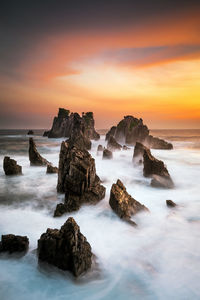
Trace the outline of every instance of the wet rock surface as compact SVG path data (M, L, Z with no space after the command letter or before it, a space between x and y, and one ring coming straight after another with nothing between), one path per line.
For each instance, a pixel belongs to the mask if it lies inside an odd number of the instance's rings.
M76 278L91 268L92 262L92 254L91 247L86 238L80 231L79 227L73 218L68 218L64 225L59 229L47 229L46 233L43 233L38 241L38 257L40 261L44 261L57 267L63 270L67 270L71 272Z
M52 164L47 164L47 169L46 173L49 174L58 173L58 168L51 165Z
M28 250L29 244L29 240L27 236L22 236L10 234L6 234L8 235L2 235L2 238L0 244L0 252L7 252L11 254L17 252L24 252L24 253Z
M4 159L3 164L3 168L6 176L7 175L22 175L22 167L16 163L18 162L14 160L7 156L5 156Z
M113 136L111 135L108 140L107 147L108 150L112 151L121 150L122 148L122 146L118 143L117 142Z
M112 159L113 157L112 151L109 150L105 148L104 147L103 154L102 158L105 159Z
M29 138L29 155L30 165L33 166L44 166L48 164L50 164L50 162L49 162L44 158L40 155L36 147L36 145L33 139L34 138Z

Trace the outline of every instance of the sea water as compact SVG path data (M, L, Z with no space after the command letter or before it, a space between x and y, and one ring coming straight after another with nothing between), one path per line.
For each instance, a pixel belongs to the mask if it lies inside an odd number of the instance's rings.
M175 189L157 189L150 186L150 179L143 177L142 166L137 167L132 164L133 146L128 150L113 152L113 160L102 160L102 155L97 155L97 148L98 144L106 145L105 136L101 136L101 140L92 142L91 155L95 158L96 170L106 189L106 197L95 206L84 205L78 212L66 214L58 218L53 218L53 213L56 206L65 197L56 193L57 174L46 174L46 168L30 166L28 155L28 137L25 131L0 131L0 234L9 234L28 235L30 242L29 252L23 257L19 258L5 254L0 256L0 300L67 299L86 299L90 300L105 299L177 299L200 299L200 146L200 131L161 131L153 131L153 134L172 141L174 146L174 150L151 150L154 156L164 161L175 184ZM37 253L37 241L47 228L60 228L70 215L74 218L90 244L95 255L95 261L91 270L76 280L69 272L64 272L48 265L42 266L38 264ZM109 206L109 195L112 184L116 182L118 178L123 182L131 196L149 208L150 213L141 213L132 218L138 225L136 229L119 219ZM39 153L58 167L60 144L63 139L50 139L44 137L39 130L34 137ZM22 165L23 176L5 176L3 169L3 159L6 154ZM166 199L171 199L178 205L176 209L169 209L166 205Z

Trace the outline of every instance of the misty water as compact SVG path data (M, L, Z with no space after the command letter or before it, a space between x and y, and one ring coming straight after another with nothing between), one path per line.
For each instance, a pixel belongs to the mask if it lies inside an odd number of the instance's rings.
M0 300L10 300L17 299L23 300L44 299L86 299L90 300L105 299L200 299L200 140L200 131L158 131L152 133L173 141L174 150L152 150L153 155L165 162L175 184L175 188L170 190L151 188L149 179L143 177L142 168L132 165L133 147L126 151L115 152L113 160L102 160L101 155L97 155L96 150L99 143L105 145L104 136L100 136L102 140L92 143L91 155L95 158L97 172L106 188L106 197L95 206L83 206L78 212L66 214L59 218L53 218L53 212L57 203L62 202L63 196L56 193L57 174L46 174L46 167L30 167L28 156L28 138L23 131L12 132L8 131L1 132L0 139L0 234L6 234L10 233L28 236L30 241L29 251L24 257L18 258L4 254L0 256ZM91 246L96 258L91 270L78 279L74 279L69 272L64 272L48 265L42 266L38 264L36 252L37 241L42 233L48 228L60 228L69 216L73 216ZM132 218L139 226L134 228L120 220L111 209L108 202L111 185L119 178L123 182L131 196L149 208L150 213L142 213ZM50 139L41 136L41 132L38 131L35 139L39 152L56 166L58 165L60 145L62 139ZM16 160L23 167L23 176L5 176L3 170L3 158L7 154ZM166 205L166 199L171 199L179 205L176 209L169 209Z

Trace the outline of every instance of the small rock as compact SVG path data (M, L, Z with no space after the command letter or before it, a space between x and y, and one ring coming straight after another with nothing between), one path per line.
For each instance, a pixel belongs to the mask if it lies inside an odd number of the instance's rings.
M101 158L106 159L112 159L113 157L112 151L109 150L105 148L103 151L103 157Z
M22 175L22 167L19 165L17 165L17 161L14 160L7 156L4 157L3 165L4 171L6 175Z
M113 136L111 135L108 140L107 147L108 150L113 151L117 150L121 150L122 146L118 143L117 142Z
M34 135L34 131L33 130L29 130L27 134L28 135Z
M131 148L126 146L127 145L123 145L122 149L125 150L129 150Z
M33 166L44 166L48 164L50 164L50 162L49 162L44 158L40 155L37 149L34 141L33 138L29 138L29 155L30 165Z
M27 236L21 236L17 235L9 234L7 235L2 235L2 239L0 243L0 252L9 252L10 254L16 252L25 252L28 250L29 244L29 240Z
M47 169L46 173L50 174L57 173L58 173L58 168L51 165L52 164L47 164Z
M171 200L166 200L166 205L169 207L175 207L178 205L176 203Z
M103 146L102 145L98 145L97 150L97 155L98 153L103 151Z

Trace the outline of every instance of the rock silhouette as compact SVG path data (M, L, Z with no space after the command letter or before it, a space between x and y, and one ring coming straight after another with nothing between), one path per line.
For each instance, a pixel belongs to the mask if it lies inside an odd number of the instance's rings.
M44 166L48 164L50 164L50 162L49 162L44 158L40 155L36 147L36 145L33 139L34 138L29 138L29 155L30 165L33 166Z
M17 252L26 252L28 249L29 244L29 240L27 236L22 236L10 234L6 234L8 235L2 235L2 239L0 243L0 252L8 252L11 254Z
M22 167L16 163L18 162L14 160L7 156L5 156L4 159L3 164L3 168L6 176L7 175L21 175L22 173Z

